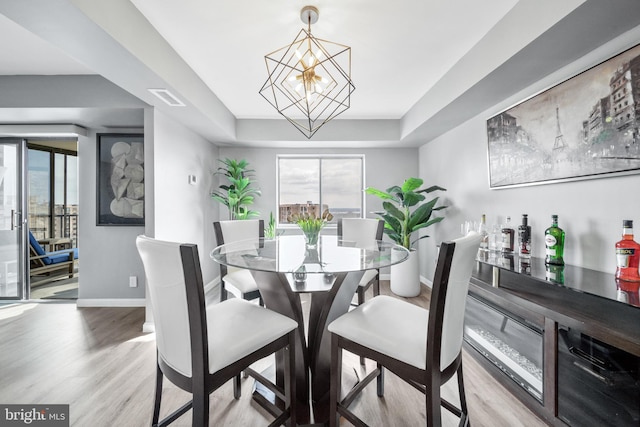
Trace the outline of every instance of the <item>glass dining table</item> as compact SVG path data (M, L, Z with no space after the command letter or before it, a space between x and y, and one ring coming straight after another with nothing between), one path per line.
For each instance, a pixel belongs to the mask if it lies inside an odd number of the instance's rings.
M304 422L311 419L311 412L315 423L322 424L328 420L330 377L330 334L327 329L329 323L348 311L362 276L366 270L379 269L402 262L408 258L409 252L401 246L389 242L372 240L363 242L344 241L333 235L321 235L316 246L307 246L303 235L281 236L271 239L254 239L225 244L217 247L211 253L211 258L218 263L231 267L250 270L255 279L266 307L298 321L296 345L296 373L299 419ZM276 356L275 373L276 383L282 383L284 376L284 361ZM254 398L266 408L277 403L254 393ZM303 310L301 299L302 294L310 294L310 308Z

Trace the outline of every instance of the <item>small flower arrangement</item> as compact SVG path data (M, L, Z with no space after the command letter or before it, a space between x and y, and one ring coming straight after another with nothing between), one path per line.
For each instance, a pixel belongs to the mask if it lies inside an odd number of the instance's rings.
M288 216L287 220L288 222L297 224L301 229L305 236L308 246L314 246L317 244L319 233L324 226L334 218L327 208L319 218L308 214L309 213L301 214L295 214Z

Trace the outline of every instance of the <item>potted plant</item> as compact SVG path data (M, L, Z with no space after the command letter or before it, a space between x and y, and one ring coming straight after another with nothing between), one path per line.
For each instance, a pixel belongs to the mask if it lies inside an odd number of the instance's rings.
M249 163L245 160L236 160L227 158L223 160L219 160L224 166L219 167L214 175L223 175L227 177L229 184L220 185L218 190L212 192L211 197L215 200L227 206L229 213L229 219L234 220L253 218L259 216L259 212L251 210L247 207L254 203L254 198L261 195L261 190L251 187L255 183L252 169L247 169Z
M282 234L280 233L282 232L277 230L275 218L272 211L271 213L270 211L269 221L264 230L265 238L270 239L275 239L278 235Z
M383 200L383 212L376 212L385 222L384 233L394 242L404 247L410 251L410 258L405 262L391 266L391 290L398 295L407 297L419 295L420 291L419 266L417 253L414 247L416 242L430 236L426 235L414 238L419 230L426 228L443 220L442 216L433 216L434 212L446 208L446 206L436 206L439 197L426 201L426 194L436 191L447 191L445 189L436 185L422 189L423 179L411 177L405 180L402 186L395 185L384 191L370 187L364 191L368 194L375 195Z

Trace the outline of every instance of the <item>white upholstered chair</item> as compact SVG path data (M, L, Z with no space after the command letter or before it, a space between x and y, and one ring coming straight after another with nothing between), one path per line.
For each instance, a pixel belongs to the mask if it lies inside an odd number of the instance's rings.
M464 392L461 350L466 299L470 277L480 243L480 234L474 233L450 242L442 243L436 268L429 310L425 309L406 301L388 296L377 296L333 321L328 328L332 335L332 346L330 402L330 426L337 426L341 414L354 425L366 425L347 408L358 393L376 377L379 397L384 393L383 368L387 368L411 385L425 393L426 405L426 426L441 426L441 406L460 417L460 426L468 425L468 416ZM377 362L377 368L360 382L343 400L339 394L341 377L342 349ZM458 408L441 398L440 387L456 373L461 404Z
M205 305L203 282L197 247L193 245L161 241L143 236L137 236L136 244L143 263L147 280L150 303L154 318L156 334L157 358L156 386L152 426L166 426L192 408L192 426L209 426L209 395L229 380L234 380L234 397L239 399L239 373L256 361L277 352L284 352L285 368L284 388L271 384L272 390L287 404L271 425L296 425L296 394L294 338L298 322L245 300L235 298L215 304ZM178 387L192 394L193 399L160 421L159 417L162 393L162 383L165 376Z
M220 300L223 301L227 299L227 292L231 293L238 298L249 300L260 299L260 305L263 305L257 285L252 275L249 270L220 265L221 279L221 291ZM216 239L218 245L235 242L243 240L264 238L264 220L228 220L226 221L217 221L213 223Z
M367 245L371 242L382 240L384 227L384 221L378 219L356 218L344 218L338 220L337 229L338 238L347 241L352 241L359 245ZM360 281L356 291L357 299L357 306L365 302L365 293L373 284L373 295L376 296L380 294L379 274L379 270L375 269L365 271ZM359 361L363 366L365 360L362 356Z

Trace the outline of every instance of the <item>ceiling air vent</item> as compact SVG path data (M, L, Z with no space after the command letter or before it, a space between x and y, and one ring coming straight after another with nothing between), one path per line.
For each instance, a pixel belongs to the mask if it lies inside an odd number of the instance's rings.
M151 93L164 102L168 105L174 107L185 106L185 104L174 95L167 89L148 89Z

